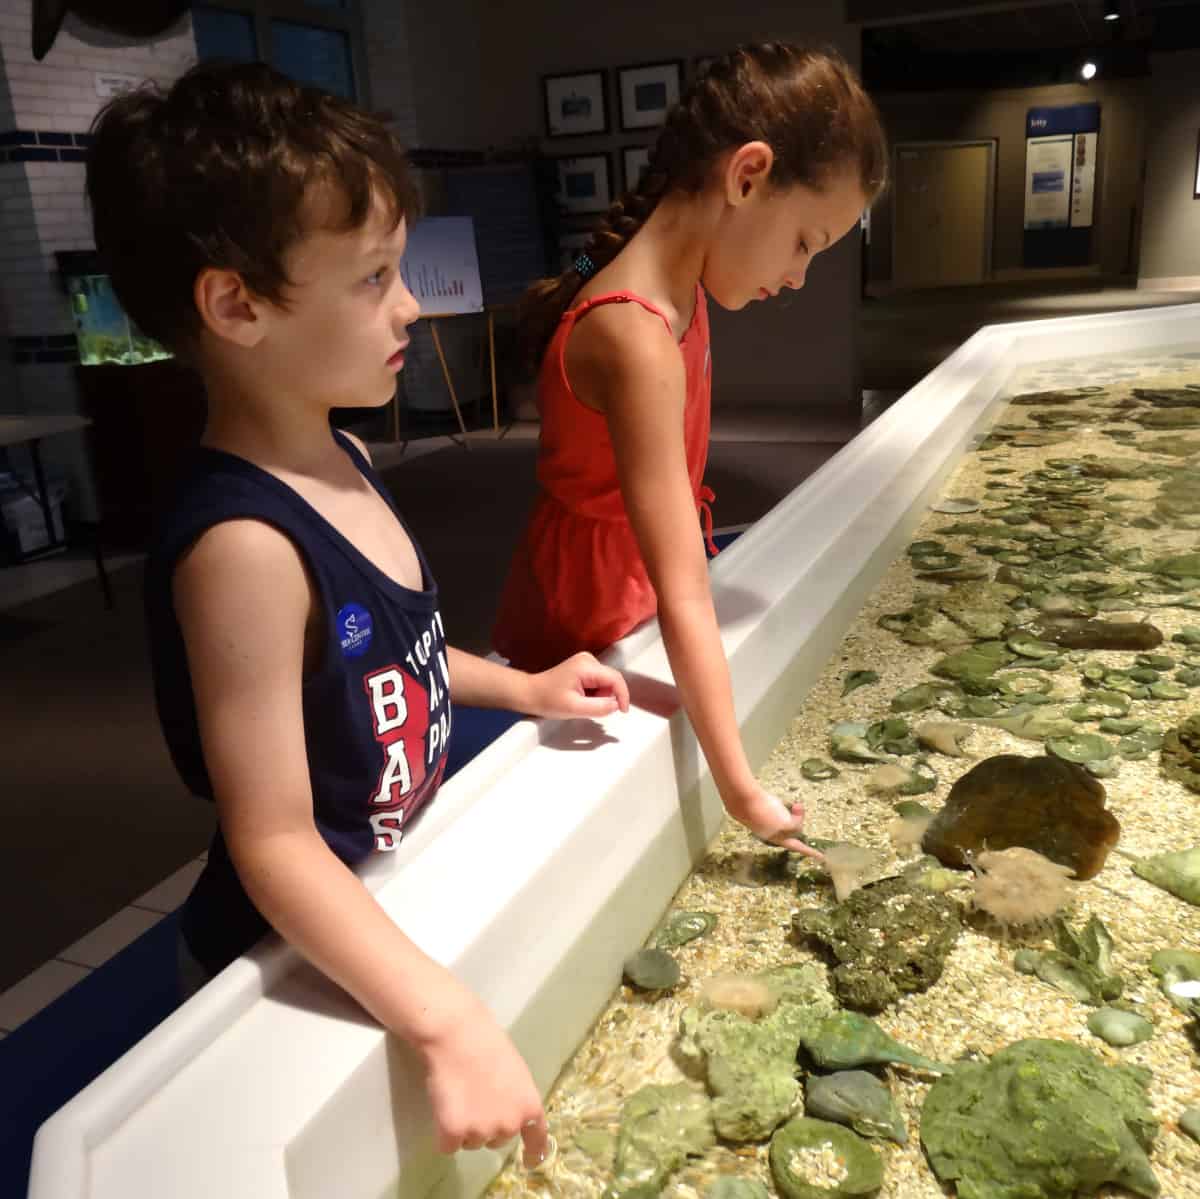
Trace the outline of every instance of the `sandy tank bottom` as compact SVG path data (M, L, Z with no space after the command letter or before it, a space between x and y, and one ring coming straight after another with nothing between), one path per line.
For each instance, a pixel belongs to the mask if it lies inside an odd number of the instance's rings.
M1116 940L1114 969L1127 980L1124 998L1156 1026L1152 1039L1126 1049L1112 1048L1085 1028L1090 1007L1013 968L1013 952L1022 945L1051 948L1048 934L1009 936L969 918L939 982L926 992L906 997L874 1018L886 1032L929 1058L951 1062L971 1051L990 1054L1022 1038L1045 1037L1080 1043L1107 1063L1137 1064L1153 1071L1147 1097L1161 1126L1150 1157L1165 1199L1200 1197L1200 1146L1179 1131L1176 1122L1183 1109L1200 1104L1200 1060L1184 1034L1187 1017L1168 1002L1146 964L1154 950L1167 947L1200 950L1200 911L1132 874L1128 858L1114 851L1096 878L1076 885L1067 917L1076 926L1095 913ZM802 894L781 865L788 854L768 849L728 819L706 858L680 888L670 910L712 912L718 921L710 933L674 951L684 978L673 992L647 997L623 983L561 1074L546 1104L559 1153L547 1169L528 1173L513 1159L486 1193L493 1199L522 1196L599 1197L612 1176L611 1161L595 1161L575 1143L584 1130L617 1133L622 1103L643 1085L685 1080L670 1051L684 1009L698 1002L703 981L715 975L755 973L779 964L822 960L790 938L791 915L803 905L832 905L832 892ZM803 779L798 767L806 758L830 759L829 728L838 721L880 721L896 693L930 679L929 669L946 651L907 644L876 624L879 616L909 609L915 595L939 588L915 579L909 558L903 554L887 571L758 776L765 787L807 808L807 834L873 848L893 874L912 858L897 856L888 836L895 797L869 795L863 783L869 768L838 762L839 777L816 784ZM1023 476L1052 460L1092 454L1177 465L1186 460L1141 452L1136 444L1165 435L1126 421L1132 388L1200 385L1200 353L1096 358L1025 369L1014 376L1006 395L1090 386L1104 389L1077 402L1103 415L1073 429L1062 443L1036 448L997 447L967 453L942 494L1003 500L1019 492L986 489L996 479L1019 487ZM1200 798L1160 773L1157 751L1141 761L1123 761L1115 777L1103 778L1108 807L1121 823L1120 849L1140 857L1200 844ZM884 1158L883 1199L937 1199L954 1191L939 1184L922 1153L918 1118L933 1077L890 1066L883 1075L908 1126L908 1145L871 1141ZM775 1195L765 1144L718 1148L679 1169L661 1192L665 1199L701 1199L714 1180L726 1174L759 1180ZM964 760L931 754L939 785L919 801L938 809L954 781L978 761L999 753L1038 754L1039 744L974 724ZM1106 534L1114 545L1141 545L1148 555L1196 551L1200 534L1166 527L1152 531L1112 524ZM1075 652L1052 680L1056 690L1078 696L1082 662L1129 667L1134 652ZM1130 713L1170 728L1200 709L1200 688L1183 701L1134 703ZM928 512L912 539L935 538L975 562L971 536L946 536L938 530L958 520L988 519L984 512L958 517ZM1139 610L1165 633L1159 652L1183 656L1170 637L1185 625L1200 624L1200 612L1158 607ZM1130 513L1149 511L1159 483L1121 480L1106 487L1130 497ZM999 411L996 424L1037 428L1027 408L1010 405ZM845 675L855 670L875 670L880 680L841 698ZM1129 429L1137 441L1114 442L1100 427ZM1114 580L1135 577L1113 567L1104 576ZM1099 1196L1129 1195L1120 1187L1104 1187ZM1200 437L1200 428L1166 435ZM909 719L941 719L934 710Z

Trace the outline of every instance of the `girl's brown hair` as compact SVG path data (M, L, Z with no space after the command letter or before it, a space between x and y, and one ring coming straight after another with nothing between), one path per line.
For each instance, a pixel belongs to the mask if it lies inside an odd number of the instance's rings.
M886 186L887 148L878 112L853 69L835 52L807 49L784 43L762 43L743 46L715 60L669 113L638 183L612 205L584 251L598 270L611 262L668 193L698 194L709 179L716 159L723 153L756 139L769 144L775 154L768 181L780 189L800 183L819 190L833 172L847 166L854 170L869 204ZM559 276L541 280L532 286L522 302L522 335L532 364L539 363L561 317L585 282L574 267Z

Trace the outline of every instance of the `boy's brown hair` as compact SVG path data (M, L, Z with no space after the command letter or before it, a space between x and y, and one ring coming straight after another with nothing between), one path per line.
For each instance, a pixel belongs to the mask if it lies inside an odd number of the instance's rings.
M236 270L252 293L285 307L288 282L284 257L298 239L318 226L346 232L363 226L378 199L394 223L416 214L417 198L403 148L378 120L349 102L297 83L263 64L201 64L186 72L166 92L151 84L111 100L93 121L86 176L96 247L123 307L142 331L187 359L194 350L201 323L193 298L194 281L205 268ZM313 185L328 187L335 204L315 205Z

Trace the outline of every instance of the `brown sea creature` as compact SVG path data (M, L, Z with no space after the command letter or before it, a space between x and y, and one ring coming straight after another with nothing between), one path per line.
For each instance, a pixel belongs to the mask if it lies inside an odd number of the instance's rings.
M952 721L928 721L915 728L915 735L920 743L930 749L949 756L958 757L968 757L960 742L972 731L970 726Z
M823 850L824 863L834 887L836 900L840 902L871 879L872 873L878 871L880 864L878 855L874 851L850 844L835 844Z
M865 784L867 791L874 793L886 793L895 791L911 781L911 771L902 766L886 764L873 769L868 775Z
M1063 620L1047 620L1044 625L1031 630L1041 639L1053 642L1061 647L1071 649L1143 650L1155 648L1163 642L1163 634L1157 627L1148 623L1129 624L1098 620Z
M1017 846L1002 851L985 851L967 858L974 872L972 903L1005 927L1047 922L1069 901L1071 868L1051 861L1036 851Z
M922 844L925 851L937 857L945 865L961 867L967 863L967 855L1019 846L1039 852L1050 860L1073 870L1079 879L1089 879L1099 872L1120 835L1120 823L1105 806L1106 793L1102 784L1076 763L1047 755L1029 757L1003 753L981 761L954 783L946 802L927 829Z
M925 815L904 816L899 814L893 819L888 828L888 836L897 852L902 854L911 852L919 847L926 831L933 818L933 813Z

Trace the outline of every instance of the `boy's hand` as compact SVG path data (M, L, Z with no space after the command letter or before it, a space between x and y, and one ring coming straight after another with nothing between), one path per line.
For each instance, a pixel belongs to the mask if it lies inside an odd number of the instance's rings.
M543 1104L525 1062L483 1003L465 991L462 1006L456 1002L440 1033L418 1045L426 1070L426 1083L437 1127L437 1147L442 1154L485 1147L499 1149L519 1133L523 1140L525 1167L534 1168L544 1160L548 1147L548 1134Z
M751 794L726 802L727 809L733 817L746 827L762 842L819 859L824 858L820 852L799 839L802 832L805 814L803 804L799 802L788 805L756 784Z
M549 670L529 676L530 698L527 710L530 715L561 718L607 716L618 710L625 712L629 709L629 693L626 681L619 671L602 664L588 652L580 652Z

